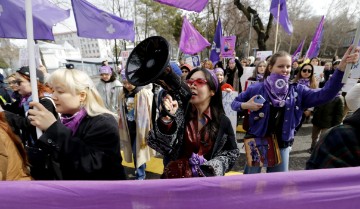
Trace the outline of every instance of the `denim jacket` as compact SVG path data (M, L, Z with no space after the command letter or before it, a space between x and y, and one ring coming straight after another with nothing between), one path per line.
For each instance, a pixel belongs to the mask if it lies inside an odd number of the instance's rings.
M331 78L322 89L311 89L303 85L295 83L289 85L289 92L287 96L285 106L284 121L282 129L282 141L291 141L294 137L295 128L300 122L302 114L305 109L323 104L333 99L341 89L343 85L341 82L344 72L337 70L336 71ZM248 101L255 95L262 95L266 100L263 106L260 110L251 112L249 118L249 128L248 133L262 138L266 134L269 121L270 109L270 99L265 89L263 82L251 85L247 90L238 95L238 97L233 101L231 106L234 111L242 111L241 104Z

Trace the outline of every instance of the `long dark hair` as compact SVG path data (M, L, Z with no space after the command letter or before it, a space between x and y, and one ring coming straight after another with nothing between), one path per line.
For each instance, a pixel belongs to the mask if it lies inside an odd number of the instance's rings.
M195 72L199 71L203 72L207 81L207 85L209 86L210 90L212 90L216 93L211 97L209 105L211 112L212 119L209 123L204 126L203 133L200 134L204 135L207 131L209 134L210 139L215 140L217 136L218 128L219 130L221 117L225 113L222 102L222 92L220 89L220 84L218 84L217 88L214 79L217 79L217 76L213 77L210 72L210 71L204 68L196 68L191 71L187 75L186 79L189 79ZM187 120L191 117L193 113L191 110L193 108L189 108L186 114L186 120Z
M315 89L317 88L316 80L314 74L314 68L312 64L308 63L304 64L303 63L302 67L301 67L293 81L295 83L297 83L299 79L301 79L302 78L301 73L304 67L306 66L310 66L312 70L311 73L310 78L309 76L310 84L310 88Z
M0 129L3 129L7 134L13 142L19 153L23 161L23 167L29 166L28 165L28 161L26 152L20 139L12 130L9 125L6 119L4 112L0 112Z

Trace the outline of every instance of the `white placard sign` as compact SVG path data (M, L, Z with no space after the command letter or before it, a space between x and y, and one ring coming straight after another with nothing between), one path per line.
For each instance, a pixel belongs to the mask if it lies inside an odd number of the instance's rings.
M264 61L267 57L272 55L273 54L272 51L257 51L256 56L257 59L258 57L262 60L260 61Z
M357 84L358 80L359 79L356 79L348 78L346 83L345 84L342 89L343 92L348 92L353 86Z
M248 79L248 78L252 77L254 69L256 68L254 67L244 67L243 75L241 76L240 80L242 88L243 91L245 88L245 83Z
M28 59L29 57L27 48L20 48L19 51L19 65L20 67L25 66L29 66L29 61ZM40 54L39 47L36 43L34 47L35 53L35 67L38 68L40 64Z
M224 109L226 116L230 119L232 126L234 130L235 135L236 135L237 117L237 112L231 109L231 105L234 100L238 95L238 93L237 91L233 91L229 92L223 91L222 94L222 101Z
M132 51L121 51L120 55L122 58L122 67L124 68L126 66L127 60L131 52Z
M324 66L313 66L314 68L314 76L316 80L317 83L319 83L321 79L320 76L320 74L322 74L324 70Z
M359 79L360 77L360 58L359 61L351 67L350 78L357 79Z

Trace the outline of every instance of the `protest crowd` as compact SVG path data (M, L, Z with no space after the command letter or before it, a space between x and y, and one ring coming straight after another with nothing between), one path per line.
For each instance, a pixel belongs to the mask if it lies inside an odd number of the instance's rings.
M289 172L290 155L295 137L304 124L312 124L311 144L306 151L311 154L303 170L309 170L360 166L360 78L344 92L344 82L347 78L349 67L359 63L360 48L356 43L350 46L341 58L318 58L318 51L310 46L308 52L301 57L298 50L292 55L284 51L275 51L265 57L237 57L235 40L231 36L222 37L220 28L220 35L214 37L214 45L208 57L199 60L198 64L187 62L183 56L169 62L168 54L155 54L167 47L143 53L141 44L166 39L157 36L146 39L133 49L126 66L115 69L104 60L98 69L97 80L72 64L68 64L48 74L44 64L39 64L33 69L29 66L22 66L9 75L0 73L0 181L72 180L147 180L147 166L154 157L161 158L163 169L160 179L225 176L241 158L245 158L244 175L261 173L263 167L266 173ZM179 49L187 55L196 55L211 44L198 33L188 35L184 31L197 31L184 16L183 29ZM172 78L153 79L144 85L138 84L149 77L153 70ZM223 104L223 96L230 93L236 94L230 104ZM31 84L31 70L35 70L36 90ZM167 60L153 68L152 57L156 60ZM124 166L125 161L134 167L131 174ZM240 155L239 142L243 143L245 155ZM140 72L148 70L135 80L136 70ZM230 117L225 107L232 110L235 117ZM239 126L244 136L237 139ZM189 48L190 36L193 46Z

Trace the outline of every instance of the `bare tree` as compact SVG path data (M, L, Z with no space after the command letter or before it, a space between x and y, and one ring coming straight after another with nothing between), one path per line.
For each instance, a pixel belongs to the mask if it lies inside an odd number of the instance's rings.
M255 31L257 35L257 41L259 50L265 50L267 49L266 42L269 38L269 35L272 27L272 23L274 18L272 14L270 13L266 27L260 18L258 12L250 6L245 7L245 5L238 0L234 0L234 3L237 7L242 12L249 22L251 22L252 16L255 18L254 24L253 22L252 27Z

